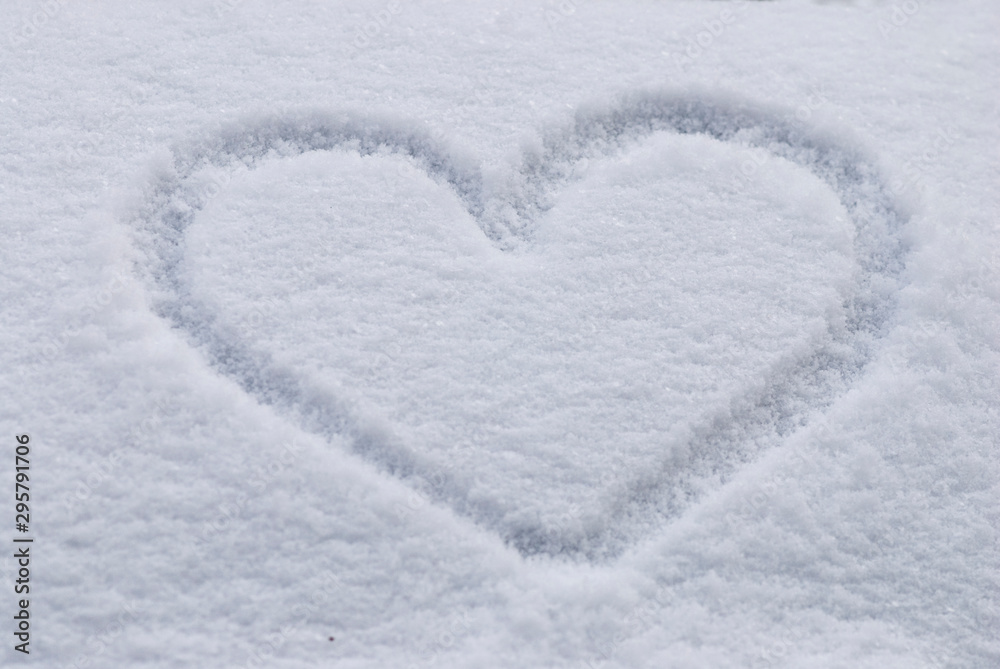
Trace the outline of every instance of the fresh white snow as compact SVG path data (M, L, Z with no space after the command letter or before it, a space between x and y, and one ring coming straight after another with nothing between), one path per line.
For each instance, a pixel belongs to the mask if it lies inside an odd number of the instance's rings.
M32 435L31 655L19 654L6 627L3 667L1000 667L1000 363L998 6L985 0L878 2L746 1L374 2L51 3L5 3L7 34L0 34L2 259L1 422L11 455L0 476L13 481L14 434ZM5 548L0 559L0 616L14 615L17 562ZM16 537L11 497L5 543Z

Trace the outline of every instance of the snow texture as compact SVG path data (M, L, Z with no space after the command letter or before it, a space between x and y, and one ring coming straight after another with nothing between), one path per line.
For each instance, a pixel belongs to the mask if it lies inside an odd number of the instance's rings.
M1000 667L1000 411L997 41L1000 8L986 0L881 2L509 1L485 3L371 2L6 3L9 33L0 40L3 146L2 433L32 435L32 654L16 653L7 634L4 667ZM4 550L0 610L13 609L16 561Z

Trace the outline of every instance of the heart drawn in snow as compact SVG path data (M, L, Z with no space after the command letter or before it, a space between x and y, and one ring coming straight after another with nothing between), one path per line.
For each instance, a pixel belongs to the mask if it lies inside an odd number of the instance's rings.
M160 175L139 219L139 243L150 251L147 271L161 313L205 349L216 368L261 401L283 411L310 432L347 436L356 453L500 535L524 553L576 554L595 559L611 556L806 420L847 386L883 327L902 254L898 236L901 219L872 165L860 152L768 109L721 98L644 92L605 110L578 114L573 125L550 133L505 174L486 179L472 160L457 155L416 126L383 118L315 113L247 122L174 151L173 164Z

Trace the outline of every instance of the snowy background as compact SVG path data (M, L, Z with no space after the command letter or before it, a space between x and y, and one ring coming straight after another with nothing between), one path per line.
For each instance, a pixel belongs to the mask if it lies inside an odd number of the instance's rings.
M989 0L878 2L284 2L4 2L0 48L2 433L32 435L32 655L15 654L5 625L4 667L1000 667L1000 445L999 6ZM3 616L14 610L14 559L0 558Z

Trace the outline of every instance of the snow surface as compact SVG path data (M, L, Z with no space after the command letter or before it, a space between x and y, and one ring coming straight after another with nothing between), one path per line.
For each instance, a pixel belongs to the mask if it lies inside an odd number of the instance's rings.
M3 433L32 435L33 530L31 656L3 648L4 667L1000 667L1000 363L998 6L985 0L881 2L362 2L72 3L4 4L8 32L0 40L3 355ZM13 612L15 561L4 550L0 610Z

